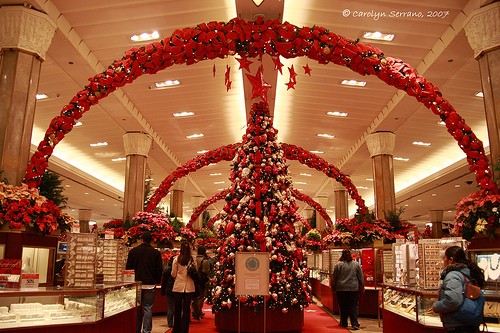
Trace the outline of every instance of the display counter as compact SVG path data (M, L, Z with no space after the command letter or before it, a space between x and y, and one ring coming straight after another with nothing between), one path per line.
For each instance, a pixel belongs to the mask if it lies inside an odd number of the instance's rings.
M100 288L86 289L46 287L27 289L0 289L0 330L6 332L14 331L20 333L51 333L55 331L59 333L114 332L135 332L135 324L137 308L140 302L140 283L124 283Z
M396 332L405 326L405 333L445 332L438 314L432 312L432 307L438 298L438 289L428 290L420 288L416 288L393 285L382 285L383 297L381 307L384 320L383 328L383 332ZM489 332L500 332L499 315L497 309L500 310L500 296L496 291L486 290L485 292L486 304L484 313Z

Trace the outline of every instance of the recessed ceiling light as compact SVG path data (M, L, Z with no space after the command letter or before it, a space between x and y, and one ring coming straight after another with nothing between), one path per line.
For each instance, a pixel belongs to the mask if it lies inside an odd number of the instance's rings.
M100 142L96 143L90 144L91 147L97 147L106 146L109 144L106 142Z
M393 160L404 161L409 161L409 158L395 157L394 156Z
M430 194L433 196L437 196L437 194L435 193Z
M367 181L373 181L373 178L366 178Z
M65 187L70 188L72 186L68 184L66 185L65 186Z
M357 186L358 189L365 189L365 190L369 188L365 186Z
M365 81L349 80L344 80L340 83L343 85L359 87L363 87L367 84L366 83Z
M155 180L151 178L146 178L145 181L148 182Z
M177 113L173 113L173 116L176 117L185 117L192 116L196 113L192 112L188 112L184 111L184 112Z
M417 202L421 202L422 200L421 199L417 199Z
M185 137L189 139L190 139L203 137L204 135L200 133L196 133L198 134L194 134L187 136Z
M447 124L445 122L441 120L442 121L438 121L438 124L444 126Z
M482 91L478 91L480 92L476 92L474 95L477 97L482 97L480 98L484 97L484 95Z
M102 199L101 197L100 201L104 201L103 197Z
M301 176L311 177L313 175L306 173L300 173L300 177Z
M48 95L41 93L43 94L36 94L36 100L40 100L47 99L48 97Z
M89 195L89 193L87 192L83 193L86 195Z
M302 188L298 188L295 190L302 191L304 190Z
M83 123L79 121L75 123L74 126L74 127L78 127L83 125Z
M394 37L394 34L390 34L382 33L377 31L375 32L366 32L364 33L363 38L374 40L387 41L392 41Z
M321 133L316 135L319 137L321 137L331 139L335 138L335 136L333 135Z
M167 81L157 82L155 84L156 88L164 88L176 86L180 85L180 81L178 80L165 80Z
M310 152L314 154L323 154L324 152L323 151L311 150Z
M203 154L209 151L210 150L201 150L196 152L198 153L196 154Z
M151 33L142 33L139 35L134 35L130 37L131 40L135 42L140 42L152 40L157 39L159 39L160 35L159 35L158 31L154 31Z
M221 191L225 189L223 188L218 188L217 191Z
M216 165L216 163L211 163L207 166L212 166Z
M403 206L407 207L410 205L406 204Z
M330 116L339 117L347 117L348 115L348 113L346 112L330 111L329 110L326 114Z
M431 143L423 142L419 141L415 141L411 144L419 146L431 146Z
M459 184L454 185L455 188L458 188L462 186Z
M218 181L214 182L214 184L223 184L226 182L224 181Z
M120 158L114 158L110 160L113 162L117 162L126 160L126 157L118 157Z
M332 212L334 211L330 209L328 209L324 211L328 212Z
M298 184L305 185L308 183L304 182L296 181L298 182L294 182L294 184Z
M219 176L223 174L221 173L212 173L208 175L212 176Z

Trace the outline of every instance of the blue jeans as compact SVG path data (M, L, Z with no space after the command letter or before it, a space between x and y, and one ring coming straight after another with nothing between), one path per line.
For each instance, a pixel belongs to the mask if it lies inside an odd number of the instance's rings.
M155 299L155 288L151 289L141 289L141 306L138 307L137 319L136 324L136 333L141 333L141 327L142 329L142 333L151 333L152 327L152 309Z
M167 293L167 326L169 327L173 327L174 319L174 305L175 303L174 298L174 294L172 293Z

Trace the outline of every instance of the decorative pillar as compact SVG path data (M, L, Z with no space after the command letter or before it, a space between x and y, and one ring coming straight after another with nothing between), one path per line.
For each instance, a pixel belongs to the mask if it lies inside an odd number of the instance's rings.
M191 201L193 209L191 210L194 212L198 206L204 202L204 198L201 196L193 196ZM200 229L203 227L203 211L194 222L193 221L192 228L193 230Z
M21 185L29 159L36 98L40 75L41 64L45 58L45 54L50 45L55 32L56 26L45 14L27 7L19 6L0 6L0 168L3 172L2 177L7 179L10 184Z
M485 110L490 148L490 162L493 164L500 163L500 97L500 60L500 2L494 2L483 7L473 12L469 18L464 28L469 43L474 51L474 55L479 64ZM500 175L494 174L495 178L499 179L496 184L500 186Z
M170 199L170 214L174 214L181 222L183 219L183 195L184 191L187 181L187 177L184 177L176 181L172 188Z
M325 230L326 226L326 221L320 214L316 212L316 229L321 232ZM328 197L324 196L323 196L315 198L317 199L314 200L319 203L322 207L326 209L328 201Z
M91 219L92 214L92 210L90 209L79 209L78 212L78 218L80 226L80 233L90 233L90 228L89 223Z
M347 190L343 187L339 185L334 186L335 214L335 220L336 220L340 218L348 218L348 195Z
M393 152L395 144L395 134L391 132L376 132L369 135L366 139L366 143L372 159L372 168L374 183L375 209L376 217L383 219L388 211L395 210L395 196L394 181L393 158Z
M123 137L126 156L125 185L124 202L123 219L125 220L127 217L132 218L136 213L144 210L145 182L147 157L152 143L152 137L142 132L128 132Z
M432 227L431 232L432 230L432 238L442 238L443 234L442 226L443 218L443 211L441 210L430 210L430 215Z

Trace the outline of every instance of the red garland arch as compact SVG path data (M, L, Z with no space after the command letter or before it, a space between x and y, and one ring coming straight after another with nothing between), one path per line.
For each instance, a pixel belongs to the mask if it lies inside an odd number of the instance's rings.
M406 92L430 109L445 122L448 132L453 136L467 156L470 171L475 172L477 184L488 193L498 194L498 188L493 180L483 145L463 119L442 95L438 88L419 75L411 66L396 58L385 57L382 51L368 44L358 43L335 34L320 26L300 28L287 22L282 23L277 20L264 20L260 17L255 21L246 21L236 18L226 22L216 22L202 23L195 27L174 31L172 35L159 42L154 42L141 47L135 47L127 51L121 60L117 60L110 65L107 70L89 79L89 84L76 94L67 105L63 107L61 114L52 120L37 150L32 156L26 171L24 182L30 187L38 187L56 145L72 130L74 125L92 106L118 88L130 83L143 74L153 74L168 67L178 64L190 65L200 61L224 57L237 54L243 57L251 58L266 54L288 58L305 56L322 64L333 63L345 66L362 75L375 75L384 82Z
M191 216L186 228L191 228L192 224L194 223L207 207L218 201L224 199L229 192L230 194L231 189L226 189L219 192L210 198L201 203L195 210ZM313 208L324 218L327 223L329 227L333 228L333 223L331 219L323 207L318 203L308 196L295 189L292 190L292 195L297 199L304 202ZM207 225L209 227L213 224L216 219L212 221L212 218ZM220 213L215 216L220 219ZM306 225L308 226L310 230L309 224Z

